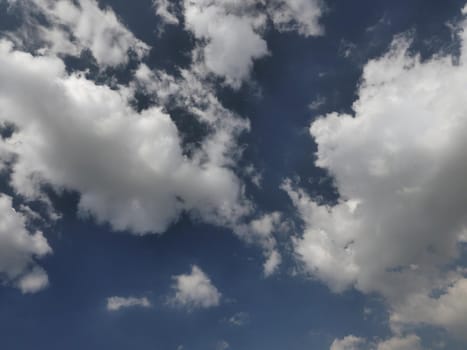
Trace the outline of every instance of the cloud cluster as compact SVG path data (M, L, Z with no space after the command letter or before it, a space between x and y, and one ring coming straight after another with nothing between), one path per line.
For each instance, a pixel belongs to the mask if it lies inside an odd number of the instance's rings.
M107 298L107 304L106 306L108 311L118 311L124 308L139 307L147 308L151 307L150 301L145 297L138 298L134 297L122 297L115 296Z
M35 56L13 49L11 43L3 40L0 44L0 77L3 83L0 89L1 118L16 125L17 130L10 139L1 142L2 148L15 155L16 160L12 166L11 184L18 193L29 199L38 199L41 195L41 185L49 184L58 191L65 189L77 191L81 194L79 206L82 213L90 215L100 222L109 222L114 230L126 230L139 234L151 232L163 232L178 216L183 210L194 212L208 221L219 216L228 218L235 217L245 210L239 203L242 191L239 181L233 172L210 158L202 149L190 158L184 154L178 129L169 116L156 106L138 113L128 104L132 92L126 88L112 89L105 85L98 85L79 74L67 74L61 60L52 56Z
M467 224L467 151L467 106L465 102L465 87L467 83L467 24L463 23L460 31L461 53L459 58L437 56L423 62L418 55L409 55L410 39L403 36L396 38L388 54L366 63L353 115L330 113L313 122L309 130L318 145L316 165L329 171L340 194L340 200L334 205L326 205L314 200L287 180L282 187L288 192L305 224L303 236L295 240L295 251L307 271L338 292L352 286L365 293L380 293L388 303L393 327L398 329L405 324L428 324L441 326L457 334L465 336L467 323L464 317L467 297L463 267L458 261L462 250Z
M33 293L43 289L48 286L48 277L46 273L36 262L36 258L41 258L53 252L42 232L38 231L32 233L28 228L26 215L15 210L12 203L12 198L4 194L0 194L0 282L18 287L24 293Z
M111 8L101 9L96 0L79 0L75 2L67 0L17 0L12 3L18 6L25 12L25 17L22 30L15 33L13 37L25 47L29 47L33 44L39 47L40 51L60 54L79 55L83 49L89 49L100 66L117 66L128 62L128 54L130 50L139 58L145 55L149 48L146 44L135 37L120 21ZM47 25L42 24L45 18Z
M208 308L218 306L221 300L221 294L218 290L212 283L208 276L197 266L193 265L190 273L173 276L174 283L172 287L174 291L174 295L170 300L171 304L189 309L200 308Z
M230 228L246 241L257 243L265 250L265 275L272 274L281 261L272 232L279 226L280 217L275 213L256 217L253 203L247 199L242 182L233 169L241 151L237 144L238 136L249 129L249 121L224 108L217 98L215 89L198 70L195 63L189 68L181 69L176 77L159 70L152 70L141 62L129 86L97 84L83 72L69 72L62 55L79 55L83 49L90 50L99 67L117 66L124 70L132 51L141 60L148 48L125 27L110 8L101 8L95 0L68 1L20 0L10 2L21 9L24 17L21 28L0 41L0 122L14 125L14 131L10 138L0 140L0 168L8 169L10 184L13 190L26 201L40 200L48 205L51 217L57 217L44 190L45 185L56 192L71 191L79 193L79 214L111 226L114 231L127 231L135 234L162 233L184 212L205 222ZM191 115L194 123L199 123L206 132L195 144L185 144L186 135L167 110L174 107ZM137 112L132 102L141 88L152 98L152 106ZM171 12L167 2L157 1L160 16Z

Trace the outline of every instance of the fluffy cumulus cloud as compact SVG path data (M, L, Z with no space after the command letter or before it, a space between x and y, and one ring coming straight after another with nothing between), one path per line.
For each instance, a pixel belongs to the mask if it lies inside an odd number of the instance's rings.
M465 103L467 78L467 26L464 22L460 28L461 52L459 59L437 56L425 61L407 52L410 42L408 37L398 37L387 54L366 64L352 115L333 113L323 116L312 123L310 131L318 146L316 165L328 170L334 178L341 199L334 205L325 205L311 198L288 180L282 187L288 192L305 223L303 236L295 240L295 251L307 271L330 286L335 292L354 287L365 293L380 293L388 303L393 327L408 324L429 324L441 326L459 335L466 335L465 310L467 306L466 281L462 264L457 262L464 247L464 235L467 224L467 183L465 179L467 175L467 107Z
M20 7L25 13L26 17L24 27L13 35L17 41L21 42L25 46L31 46L32 42L31 37L36 39L35 45L42 45L40 49L62 54L79 55L83 49L89 49L100 66L116 66L128 62L128 51L133 51L138 57L142 57L149 49L147 45L138 39L122 24L113 11L109 8L104 9L100 8L96 0L80 0L75 2L67 0L15 0L13 4ZM44 17L39 20L38 15ZM48 22L45 26L44 19Z
M202 45L201 55L206 69L211 72L225 78L226 82L234 87L238 88L244 80L248 77L253 64L253 60L265 56L268 52L267 45L259 32L264 25L266 18L262 15L257 15L249 9L254 6L254 1L241 2L233 0L222 0L218 1L204 0L185 0L184 9L185 26L198 39L206 41L206 44Z
M386 340L377 342L373 342L363 338L351 335L345 337L341 339L335 339L331 345L330 350L422 350L420 339L417 335L400 336L396 336Z
M183 11L186 29L190 31L198 41L194 54L198 63L198 70L217 75L224 79L226 83L234 88L239 88L244 81L249 77L254 61L269 54L266 42L263 37L268 21L272 22L280 31L289 31L294 30L306 36L320 35L322 31L319 20L322 14L322 5L320 1L300 0L276 0L272 1L256 0L185 0ZM164 3L158 0L159 5Z
M18 157L12 168L11 183L17 192L31 199L39 197L41 184L47 183L59 190L64 188L79 191L81 195L79 207L82 213L91 215L101 222L109 222L115 230L129 230L136 233L161 232L184 210L196 209L198 214L207 218L219 216L233 217L244 209L237 205L241 190L238 180L232 172L220 164L204 159L202 152L190 158L183 154L177 128L169 116L155 106L138 114L127 104L131 93L125 88L114 90L106 86L99 86L80 75L68 75L61 60L47 56L37 57L13 49L11 43L3 40L0 44L1 78L4 83L0 89L2 111L1 118L17 125L18 131L9 139L2 142L2 147Z
M57 192L73 191L79 194L79 212L84 217L90 217L101 223L109 223L113 230L138 234L161 233L184 212L205 222L230 228L247 241L259 243L264 249L267 261L265 267L266 274L271 274L281 261L271 232L278 226L278 214L267 214L255 220L255 206L247 197L241 180L232 169L241 155L237 144L238 136L249 129L249 121L223 107L217 98L215 89L196 68L196 64L180 70L177 78L159 70L152 70L141 61L132 82L127 86L98 84L81 71L70 72L61 54L78 55L83 48L91 51L99 67L116 66L124 70L132 51L139 60L148 49L120 21L110 8L100 8L95 0L68 1L18 0L11 3L21 9L24 19L23 26L0 41L0 121L2 125L14 125L13 135L0 141L0 167L8 170L11 188L26 201L40 200L51 205L44 191L44 186ZM198 123L206 133L196 144L185 144L185 135L168 111L173 106L194 117L189 123ZM132 101L141 89L151 98L152 106L140 111L135 110ZM159 1L155 5L162 9L167 3Z
M12 204L12 198L4 194L0 194L0 281L4 284L12 285L17 287L24 293L33 293L45 288L48 284L48 279L47 275L43 269L37 265L36 259L43 257L52 251L43 233L39 231L31 232L28 228L26 215L15 210Z
M122 297L115 296L107 298L107 304L106 306L108 311L118 311L124 308L140 307L147 308L151 307L150 301L145 297L138 298L134 297Z
M172 287L174 291L174 295L170 300L170 304L188 309L201 308L208 308L218 306L221 300L221 294L218 290L212 283L210 279L198 266L193 265L190 273L173 276L174 283Z

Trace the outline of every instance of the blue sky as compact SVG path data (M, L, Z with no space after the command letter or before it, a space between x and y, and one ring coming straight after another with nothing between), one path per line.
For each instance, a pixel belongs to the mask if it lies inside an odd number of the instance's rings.
M2 349L171 349L176 350L281 349L371 350L464 349L467 343L467 274L466 269L467 215L466 92L467 80L467 5L462 1L219 0L142 0L131 4L122 0L0 0L0 339Z

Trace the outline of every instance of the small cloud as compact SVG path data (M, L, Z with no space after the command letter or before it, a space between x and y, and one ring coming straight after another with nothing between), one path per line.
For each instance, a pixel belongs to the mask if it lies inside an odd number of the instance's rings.
M272 275L277 269L281 263L282 262L282 258L280 254L277 250L272 250L269 255L263 266L265 276L268 277Z
M228 319L228 321L231 325L238 326L238 327L246 325L249 322L250 318L248 313L244 312L238 312Z
M197 266L193 264L191 272L192 273L173 276L174 283L172 287L176 294L171 299L169 303L177 306L186 307L190 309L195 308L208 308L220 305L221 294L218 290L212 283L208 276Z
M216 347L216 350L226 350L230 348L230 344L227 341L223 340L219 342L218 343Z
M25 294L30 293L34 293L44 289L49 285L49 282L47 274L41 267L36 266L33 270L22 277L18 282L18 286L24 295Z
M313 111L316 111L326 103L326 98L320 95L318 95L308 106L309 109Z
M122 297L115 296L107 298L107 310L110 311L117 311L123 308L136 307L142 307L147 308L151 307L151 304L149 300L145 297L140 298L130 297L126 297L128 298Z

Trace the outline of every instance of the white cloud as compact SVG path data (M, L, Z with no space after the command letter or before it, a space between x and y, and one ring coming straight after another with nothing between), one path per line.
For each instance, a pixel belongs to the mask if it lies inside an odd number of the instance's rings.
M319 22L320 18L322 15L324 6L321 0L271 0L268 9L272 21L279 31L295 31L305 36L315 36L322 35L324 31Z
M353 336L352 334L341 339L335 339L331 345L330 350L360 350L362 345L364 345L366 341L362 338Z
M391 323L396 329L406 324L429 324L445 328L449 330L459 337L465 337L467 330L467 279L463 278L456 281L450 286L438 297L430 296L422 293L411 295L407 302L401 307L397 308L391 315Z
M281 255L280 254L277 250L273 250L267 258L267 259L264 264L264 272L266 276L269 276L273 274L277 269L282 261Z
M156 15L160 17L164 23L174 25L179 24L179 21L177 17L174 12L175 12L174 3L170 0L153 0L153 4L155 8L156 12Z
M227 84L236 89L249 78L255 60L262 58L269 54L266 42L263 37L269 19L281 31L296 31L300 34L307 36L314 36L322 34L322 29L318 22L322 12L322 6L321 1L309 0L275 0L271 1L257 0L220 0L216 1L206 0L184 0L184 16L186 29L190 31L199 42L194 52L194 60L197 65L196 69L204 75L212 72L224 79Z
M16 161L12 166L11 184L18 193L29 199L37 199L42 196L41 185L47 183L58 191L65 189L77 191L81 194L79 205L81 213L90 215L100 222L109 222L114 230L127 230L139 234L164 231L184 210L211 223L231 225L250 210L249 205L243 198L243 190L239 180L227 166L227 156L224 146L232 136L225 129L206 139L205 144L190 158L184 154L178 130L170 117L159 108L153 107L138 113L128 105L133 92L127 88L112 89L104 85L100 86L78 74L68 75L61 60L51 56L33 56L27 53L14 50L8 41L1 41L0 46L0 76L3 83L0 89L1 119L14 123L18 129L10 139L1 141L1 148L16 156Z
M390 312L400 317L399 321L416 324L428 323L441 326L457 334L466 320L461 315L466 306L465 298L441 319L435 320L425 308L450 305L453 295L463 294L463 273L455 268L467 222L467 183L465 179L467 175L467 107L464 88L467 83L467 36L464 25L460 34L462 39L461 55L457 65L451 57L436 57L422 62L419 56L411 56L406 52L410 42L406 37L398 37L387 54L366 64L354 108L354 115L331 113L313 122L310 131L318 146L316 165L328 170L335 180L341 198L336 205L322 205L287 181L283 187L289 194L304 221L305 227L303 236L295 240L295 251L307 271L326 283L336 292L353 287L365 293L381 293L388 303ZM412 319L409 314L415 300L422 300ZM438 300L428 298L434 292L443 294Z
M377 342L369 341L366 339L360 337L356 337L352 335L347 336L341 339L335 339L331 345L330 350L402 350L422 350L420 339L418 336L412 334L407 336L395 336L389 339L383 341Z
M235 232L246 241L251 243L255 243L261 246L263 249L266 260L263 265L265 277L267 277L273 274L277 269L282 261L282 257L277 249L277 243L273 233L284 230L284 222L282 222L282 215L278 212L271 212L252 220L248 224L237 225L235 228Z
M421 350L422 348L419 336L413 335L409 335L405 337L394 337L388 340L382 342L378 344L376 350Z
M0 196L0 270L1 282L17 286L24 293L33 293L45 288L48 284L48 280L47 275L44 270L37 265L35 259L43 257L52 252L52 250L42 232L38 231L31 233L26 226L26 218L22 213L15 211L12 205L12 198L2 194Z
M219 342L218 343L216 347L216 350L225 350L230 349L230 345L227 341L223 340Z
M248 313L242 312L238 312L229 318L228 321L231 325L238 326L238 327L246 325L249 321L250 317Z
M264 26L266 18L255 14L249 15L248 10L251 5L251 0L244 3L228 0L214 2L207 0L185 0L184 7L185 27L192 32L197 39L208 41L201 48L202 61L208 71L225 78L226 82L235 88L240 87L241 83L249 77L254 60L263 57L268 54L267 45L258 32Z
M100 66L115 66L128 63L128 50L132 50L140 58L149 50L148 46L133 35L120 21L110 8L101 9L95 0L80 0L76 2L68 0L26 0L16 2L26 11L25 26L24 30L14 34L26 46L32 45L31 38L37 36L44 46L43 50L55 53L63 53L73 55L79 55L84 48L89 49ZM46 25L36 19L37 14L43 15L50 24Z
M140 307L147 308L151 307L150 301L145 297L138 298L134 297L122 297L115 296L107 298L107 310L112 311L117 311L123 308Z
M174 283L172 287L174 291L174 295L170 302L174 305L189 308L187 309L200 308L208 308L220 305L221 294L213 284L209 278L198 266L194 265L191 270L192 273L173 276Z
M49 283L48 277L46 272L40 267L36 266L29 272L20 278L18 282L18 286L23 293L34 293L43 289L47 287Z

